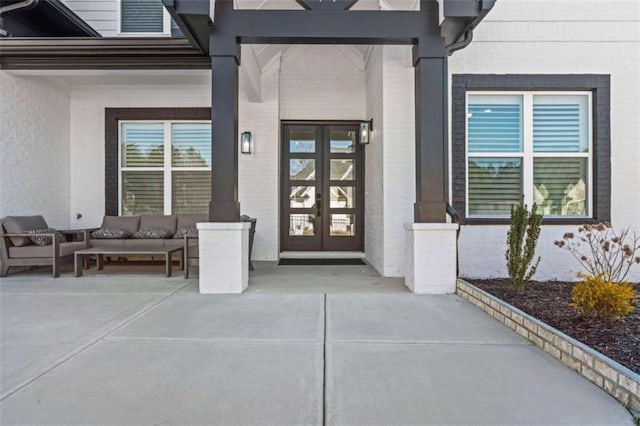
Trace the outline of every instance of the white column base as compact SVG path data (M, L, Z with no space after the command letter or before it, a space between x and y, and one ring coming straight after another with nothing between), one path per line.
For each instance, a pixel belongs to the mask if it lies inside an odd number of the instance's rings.
M405 285L413 292L419 294L446 294L455 293L456 285L456 258L457 254L456 239L456 232L459 224L445 223L405 223Z
M208 222L196 224L199 231L199 293L204 294L235 294L242 293L248 286L249 269L248 260L250 222L233 222L229 223Z

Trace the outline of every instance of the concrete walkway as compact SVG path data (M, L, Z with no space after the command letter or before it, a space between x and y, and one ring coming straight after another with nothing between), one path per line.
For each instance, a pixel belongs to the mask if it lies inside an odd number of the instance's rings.
M200 296L195 289L197 281L162 277L160 268L134 275L109 268L77 279L66 273L56 281L43 274L16 274L0 281L1 356L0 387L0 421L1 425L32 424L235 424L319 425L410 424L521 424L632 425L630 414L611 397L457 296L417 296L407 293L399 280L382 279L369 267L319 267L300 270L258 263L247 294L236 296Z

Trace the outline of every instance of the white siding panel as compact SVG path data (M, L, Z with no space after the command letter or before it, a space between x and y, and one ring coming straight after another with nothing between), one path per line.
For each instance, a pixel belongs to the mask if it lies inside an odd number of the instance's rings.
M537 0L530 1L517 0L499 0L484 22L491 21L558 21L562 22L571 21L631 21L640 19L640 3L636 0Z
M66 6L68 7L88 24L101 34L102 36L109 37L117 35L118 21L118 0L63 0Z
M535 22L528 21L526 22L483 22L474 33L474 43L481 42L506 42L510 43L531 42L613 42L640 41L640 25L636 22L603 21L599 22Z

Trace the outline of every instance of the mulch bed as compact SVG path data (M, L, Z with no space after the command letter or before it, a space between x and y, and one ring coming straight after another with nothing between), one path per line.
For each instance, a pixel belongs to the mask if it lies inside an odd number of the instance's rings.
M541 282L533 281L527 284L523 292L519 292L511 287L507 279L501 279L481 280L476 279L467 281L546 323L607 356L635 372L640 374L640 306L633 313L625 318L611 321L581 317L570 307L572 283L566 282ZM636 292L640 295L640 285L635 283Z

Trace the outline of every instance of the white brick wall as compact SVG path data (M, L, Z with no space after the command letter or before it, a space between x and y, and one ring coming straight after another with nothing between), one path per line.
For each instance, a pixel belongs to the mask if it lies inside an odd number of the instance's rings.
M383 47L374 47L367 64L366 71L366 117L373 119L373 130L370 144L365 147L365 231L365 253L367 261L377 270L382 273L384 272L385 247L384 218L385 207L384 198L384 166L383 157L384 129L385 123L383 117Z
M63 85L58 85L48 79L27 78L12 75L5 71L0 72L0 218L9 215L43 215L50 227L65 228L69 227L70 183L69 131L70 121L70 101L68 88Z
M640 92L640 4L633 0L608 1L605 8L601 2L593 1L578 2L567 0L541 0L535 3L516 0L500 0L477 30L470 46L452 56L449 63L450 73L470 73L523 74L546 73L553 74L611 74L612 222L617 229L630 226L640 233L640 191L636 183L640 180L640 120L640 107L638 103ZM506 275L504 256L507 226L463 226L460 239L460 259L461 275L467 277L490 277ZM577 227L545 226L538 244L538 253L542 258L536 280L573 279L578 270L575 260L554 246L553 241L561 237L565 231L573 231ZM632 279L640 281L640 268L636 268Z
M111 85L93 86L74 86L71 95L71 134L70 141L71 175L71 226L76 227L86 227L99 226L105 211L104 197L105 181L104 173L105 159L105 108L134 107L210 107L211 102L210 86L166 85L159 86L153 85L117 86ZM76 220L76 213L81 213L84 217Z

